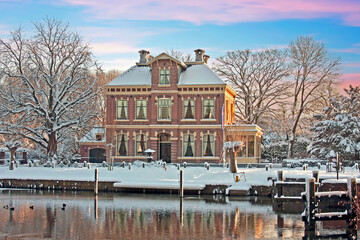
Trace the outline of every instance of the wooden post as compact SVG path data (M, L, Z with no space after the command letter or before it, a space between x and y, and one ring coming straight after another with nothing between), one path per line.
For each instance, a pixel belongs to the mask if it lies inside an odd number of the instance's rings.
M97 195L98 195L98 169L95 169L95 174L94 189L94 194Z
M315 230L315 185L315 179L313 178L311 178L306 180L306 227L305 225L306 230L310 230L311 231Z
M283 185L279 184L277 187L278 193L278 197L279 197L283 196ZM278 176L278 181L283 182L284 182L284 175L283 171L279 171L277 172Z
M283 182L284 180L284 175L283 171L279 171L277 172L278 174L278 181L279 181Z
M339 170L340 164L339 160L340 161L338 152L336 156L336 162L337 160L336 165L337 163L336 167L337 165L336 169L337 177L337 181L339 178Z
M313 178L315 178L315 182L317 182L318 184L319 180L319 171L313 171L312 174Z
M351 178L353 179L348 179L347 182L348 194L350 199L350 203L347 210L348 210L349 216L349 220L347 220L347 231L346 231L348 236L356 236L357 234L357 220L358 222L357 215L358 208L357 189L357 182L356 178Z
M183 198L183 193L184 195L183 188L183 170L180 170L180 187L179 192L180 198Z

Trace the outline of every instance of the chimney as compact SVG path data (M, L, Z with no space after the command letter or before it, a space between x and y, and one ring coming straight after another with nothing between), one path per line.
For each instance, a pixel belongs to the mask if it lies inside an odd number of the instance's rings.
M145 50L141 50L137 52L140 54L140 59L139 63L147 63L148 61L148 57L150 53L149 51Z
M204 63L208 64L206 63L208 63L208 59L211 57L208 55L203 55Z
M204 55L205 51L201 49L196 49L195 51L194 49L195 55L195 61L198 61L203 62L204 60Z

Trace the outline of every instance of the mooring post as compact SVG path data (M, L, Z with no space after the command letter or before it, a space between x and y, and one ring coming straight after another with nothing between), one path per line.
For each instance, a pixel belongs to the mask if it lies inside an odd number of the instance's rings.
M315 200L316 202L315 195L315 178L310 178L306 180L306 226L306 230L313 231L315 228Z
M180 188L179 192L180 198L183 198L183 193L184 195L183 188L183 170L180 170Z
M348 195L350 200L350 203L348 208L349 216L349 220L347 220L347 235L350 236L356 236L357 234L357 214L358 208L357 189L357 182L356 178L352 178L347 180Z
M95 174L94 189L94 194L97 195L98 195L98 169L95 169Z
M284 175L283 171L279 171L277 172L278 174L278 181L279 181L283 182L284 180Z
M279 197L283 196L283 185L279 184L277 184L278 196ZM283 171L279 171L277 172L278 176L278 181L283 182L284 182L284 175Z
M339 180L339 175L340 161L339 155L337 152L336 159L337 162L336 163L337 165L336 166L337 180Z
M314 179L315 177L315 182L317 182L318 184L319 180L319 171L312 171L312 175Z

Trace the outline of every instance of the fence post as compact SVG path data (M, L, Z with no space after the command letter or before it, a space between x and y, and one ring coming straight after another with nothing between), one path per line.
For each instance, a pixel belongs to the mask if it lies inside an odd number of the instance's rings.
M284 175L283 171L279 171L277 172L278 174L278 181L279 181L283 182L284 180Z
M348 193L350 200L350 204L348 208L349 215L349 220L347 220L347 231L346 231L348 236L356 236L357 234L357 216L358 208L357 189L357 182L356 178L351 178L353 179L348 179L347 182Z
M95 174L94 189L94 194L97 195L98 195L98 169L95 169Z
M315 229L315 184L315 179L313 178L311 178L306 180L306 225L306 230L310 230L311 231Z

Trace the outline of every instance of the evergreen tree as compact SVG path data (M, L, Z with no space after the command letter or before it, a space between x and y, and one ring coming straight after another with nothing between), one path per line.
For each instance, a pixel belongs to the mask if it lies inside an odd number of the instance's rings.
M320 116L316 116L320 121L316 123L312 130L315 134L312 145L309 152L320 158L334 158L338 152L342 158L357 160L359 159L360 144L360 117L359 113L360 109L360 87L353 88L350 84L350 88L345 90L348 96L343 96L336 98L332 98L329 106L324 109L324 113Z

